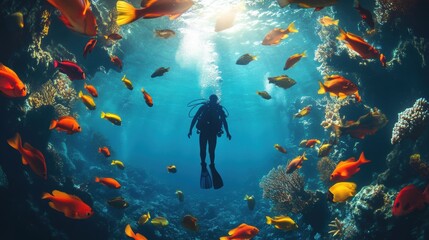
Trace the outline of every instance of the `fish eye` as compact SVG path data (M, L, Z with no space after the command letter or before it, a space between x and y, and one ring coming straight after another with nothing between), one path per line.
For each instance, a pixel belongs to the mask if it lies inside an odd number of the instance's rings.
M89 212L88 211L87 216L90 216L92 214Z
M396 203L395 207L398 208L400 207L400 203L398 203L400 202Z

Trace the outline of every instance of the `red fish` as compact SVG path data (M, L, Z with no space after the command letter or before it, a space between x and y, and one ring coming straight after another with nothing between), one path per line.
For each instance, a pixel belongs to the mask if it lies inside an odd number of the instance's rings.
M153 100L151 96L150 97L149 93L146 92L144 88L142 88L141 91L143 94L146 104L150 107L154 106L153 105Z
M99 153L101 153L106 157L110 157L111 154L110 151L108 147L99 147L98 150Z
M58 211L63 213L66 217L74 219L86 219L92 216L94 212L90 206L89 206L78 197L74 195L67 194L67 193L56 190L52 191L52 195L48 193L44 193L42 196L42 199L50 200L49 205L52 208Z
M86 78L86 76L84 72L81 67L78 66L75 62L69 61L63 61L59 62L56 60L54 60L54 68L59 68L59 71L62 73L66 74L71 81L76 80L81 80Z
M328 93L332 96L335 96L340 98L338 99L343 99L347 97L347 96L354 95L356 100L356 101L360 102L361 98L358 91L358 86L351 81L339 75L330 75L332 76L327 76L324 83L320 82L319 83L320 89L318 90L318 94L323 94Z
M108 187L118 189L122 186L120 184L116 179L112 178L102 178L96 177L95 180L95 182L98 182Z
M111 62L121 70L122 70L123 65L121 59L118 57L114 55L112 55L111 57L110 55Z
M285 29L275 28L268 33L264 38L262 42L262 45L275 45L279 44L282 40L287 38L289 33L295 33L299 31L295 28L294 22L293 22Z
M354 7L359 13L361 16L362 20L366 22L370 28L370 29L374 29L375 28L375 24L371 13L370 11L362 7L359 2L355 0Z
M330 177L331 182L332 181L343 181L348 179L358 172L360 171L360 167L361 165L366 163L370 163L371 161L366 159L364 155L364 152L362 152L357 162L354 157L352 157L344 161L339 162L338 164L332 173Z
M259 233L259 229L253 226L242 223L242 224L235 228L229 231L228 234L230 236L226 236L220 237L220 240L241 240L250 239L257 235Z
M87 91L89 93L94 97L98 97L98 93L96 89L93 85L87 85L85 82L84 87Z
M96 21L95 17L90 8L90 4L89 0L49 0L47 1L61 12L60 19L67 27L79 33L90 36L96 36L98 27Z
M116 22L119 26L127 24L132 22L140 18L145 18L145 19L162 17L163 16L169 16L170 20L173 20L177 18L189 9L193 4L193 0L148 0L141 2L142 9L136 9L130 4L124 1L117 1L116 8L117 6L118 16Z
M300 144L300 147L313 148L316 144L320 144L321 143L320 140L316 139L311 139L307 140L302 140Z
M306 153L305 152L300 156L295 157L297 158L292 159L290 163L288 165L286 169L286 173L291 173L295 171L297 169L301 168L304 160L309 160L305 157Z
M392 216L403 216L424 208L425 204L429 204L429 186L428 184L423 192L419 189L413 185L409 185L401 189L396 198L393 205L392 212Z
M294 66L302 57L306 57L306 51L303 51L305 52L295 54L288 58L283 69L284 70L286 70Z
M25 143L23 147L21 137L19 133L18 133L12 138L7 140L8 144L12 147L20 152L22 156L22 161L23 165L29 165L33 172L37 175L45 179L46 181L47 177L47 173L46 162L43 154L37 149L31 146L30 144L26 143Z
M9 97L23 97L27 95L27 91L26 87L14 71L4 65L0 63L0 91L4 94Z
M70 116L64 116L62 117L61 117L57 120L52 120L52 121L49 128L51 130L55 128L58 131L64 131L68 133L69 134L78 133L76 132L81 132L81 128L77 121L74 117Z
M97 41L97 39L95 38L91 38L93 39L90 39L87 43L84 48L83 55L84 58L86 58L86 56L89 52L90 54L96 45Z

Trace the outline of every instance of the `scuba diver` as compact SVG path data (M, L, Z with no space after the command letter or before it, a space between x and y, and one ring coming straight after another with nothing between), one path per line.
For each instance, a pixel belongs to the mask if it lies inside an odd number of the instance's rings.
M201 166L200 188L204 189L208 189L213 186L215 190L223 187L223 182L221 177L215 168L214 162L215 160L215 150L217 141L217 137L219 137L223 134L222 125L223 125L229 140L231 140L231 136L229 132L228 125L226 119L227 115L225 114L224 107L218 103L218 97L214 94L209 97L209 101L202 102L191 105L187 105L193 107L190 112L197 106L201 104L202 105L198 110L192 120L187 138L190 138L192 134L192 130L196 123L197 134L200 134L199 139ZM207 143L209 148L210 168L213 177L212 179L209 173L205 161L206 155Z

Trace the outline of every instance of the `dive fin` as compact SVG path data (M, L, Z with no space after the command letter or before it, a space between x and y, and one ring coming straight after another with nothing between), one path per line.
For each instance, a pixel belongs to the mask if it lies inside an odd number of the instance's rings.
M212 186L212 182L211 177L207 169L205 164L203 165L202 166L200 178L200 188L205 189L210 189Z
M213 184L214 189L219 189L223 187L223 181L220 175L215 168L214 164L210 164L210 169L212 174Z

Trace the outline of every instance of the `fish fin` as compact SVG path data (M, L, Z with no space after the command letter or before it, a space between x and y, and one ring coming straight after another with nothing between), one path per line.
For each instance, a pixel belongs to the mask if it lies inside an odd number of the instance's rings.
M69 116L63 116L58 118L60 119L58 120L69 119L75 120L73 117Z
M100 154L102 150L99 146L98 151Z
M46 193L46 192L42 194L42 198L40 199L50 199L48 198L52 197L54 196L49 193Z
M361 164L370 163L371 161L366 159L364 153L365 152L362 152L359 158L358 162Z
M333 20L333 24L337 26L338 26L339 22L339 20L335 20L334 22Z
M89 0L85 0L84 5L84 9L82 13L83 16L85 16L88 9L89 9L90 5L90 4Z
M139 233L138 232L135 236L135 239L138 240L147 240L147 238L141 234Z
M231 239L227 236L222 236L224 237L220 237L219 240L229 240Z
M343 29L339 28L338 28L340 32L340 35L337 36L337 40L346 40L347 38L347 34Z
M99 177L95 177L95 182L100 182L100 178Z
M10 139L7 140L8 144L13 148L19 151L22 147L22 142L21 137L19 133L16 133L14 137Z
M0 71L4 71L12 75L17 78L18 78L17 74L11 69L7 67L1 63L0 64Z
M66 26L66 27L70 28L74 28L73 27L68 19L64 15L60 15L59 18Z
M60 212L62 212L62 209L58 208L55 204L54 202L50 202L48 203L51 208L56 210Z
M276 229L280 229L282 228L278 225L274 225L274 226Z
M289 0L277 0L278 3L281 8L283 8L288 5L290 4Z
M305 49L303 53L301 53L301 57L307 57L306 51Z
M158 1L159 0L148 0L144 1L144 5L142 0L142 5L141 6L146 8L147 7L148 7L152 5Z
M78 94L79 99L80 98L83 97L83 94L81 90Z
M337 167L339 167L345 164L355 162L355 158L353 157L350 158L344 161L340 161L337 165Z
M101 114L101 118L105 118L105 116L106 116L104 112L102 110Z
M124 25L125 25L134 21L141 17L137 9L135 8L130 4L124 1L117 1L116 6L118 14L116 22L119 26Z
M361 97L358 92L358 91L354 93L356 101L359 102L361 102Z
M144 88L141 88L141 92L144 93L146 92Z
M172 15L170 15L169 19L171 20L175 20L176 19L182 15L182 13L178 14Z
M56 120L52 120L50 126L49 125L49 130L50 130L54 129L57 125L58 121Z
M303 3L299 3L298 5L303 8L311 8L311 6L307 4Z
M346 98L347 96L347 95L341 92L339 93L338 94L340 100L341 98L341 100Z
M318 90L318 94L325 94L326 92L326 91L325 87L323 83L319 81L319 85L320 89Z
M349 32L348 34L347 32L348 37L356 41L367 43L363 38L359 36Z
M272 220L274 219L270 218L272 217L266 216L266 224L272 224Z
M289 32L294 32L295 33L299 31L295 28L295 25L293 21L292 24L291 22L287 29Z
M132 238L136 238L134 237L136 236L131 227L130 224L128 224L125 229L125 233L128 237Z

